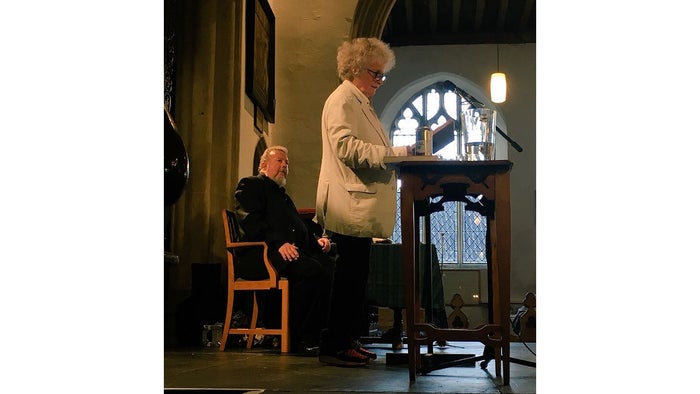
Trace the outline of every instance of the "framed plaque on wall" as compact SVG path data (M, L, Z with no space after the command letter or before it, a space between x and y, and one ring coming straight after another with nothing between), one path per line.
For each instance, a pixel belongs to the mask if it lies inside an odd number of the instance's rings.
M245 91L268 122L274 123L275 109L275 80L274 65L275 43L275 17L267 0L246 0L246 54L245 77Z

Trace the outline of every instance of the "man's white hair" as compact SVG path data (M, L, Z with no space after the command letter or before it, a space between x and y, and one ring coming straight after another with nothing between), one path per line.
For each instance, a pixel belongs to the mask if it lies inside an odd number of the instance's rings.
M269 159L273 151L281 151L288 155L288 150L286 147L282 146L273 146L268 148L261 154L258 170L260 174L262 171L263 164L267 162Z

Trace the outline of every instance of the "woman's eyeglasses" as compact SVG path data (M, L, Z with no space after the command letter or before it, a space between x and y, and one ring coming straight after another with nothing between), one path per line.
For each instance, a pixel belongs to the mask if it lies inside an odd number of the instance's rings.
M371 70L372 69L367 69L367 71L372 77L375 81L382 81L382 82L386 80L386 75L377 71Z

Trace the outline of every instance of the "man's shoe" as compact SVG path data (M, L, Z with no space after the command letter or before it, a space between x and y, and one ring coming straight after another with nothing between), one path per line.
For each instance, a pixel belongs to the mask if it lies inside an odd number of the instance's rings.
M323 363L335 366L347 367L366 366L369 362L369 358L359 353L354 349L348 349L332 354L323 354L323 353L319 355L319 361Z
M360 354L368 358L368 359L375 360L377 359L377 355L373 352L366 349L362 346L361 342L360 342L356 340L352 342L352 348Z
M305 341L300 341L292 346L292 353L297 354L295 355L306 357L319 357L319 348L316 344Z
M401 328L391 328L381 335L381 340L390 340L392 345L392 350L403 350L403 344L402 340L403 336Z
M315 357L319 356L319 348L317 347L303 347L298 349L295 353L296 355L304 357Z

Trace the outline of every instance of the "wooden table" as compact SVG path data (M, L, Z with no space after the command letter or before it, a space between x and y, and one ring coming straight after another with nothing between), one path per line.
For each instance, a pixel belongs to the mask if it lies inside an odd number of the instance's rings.
M509 173L513 163L507 160L485 161L437 161L432 158L410 157L385 159L386 164L396 169L401 183L401 202L402 260L406 297L406 328L408 343L409 378L412 383L416 380L416 370L425 374L430 371L455 365L454 361L444 366L434 365L421 367L420 345L428 345L428 353L432 353L432 343L437 340L462 341L478 341L485 345L485 354L477 358L488 362L492 357L496 362L496 377L503 376L503 385L509 385L510 343L510 265L511 243L510 212L510 186ZM427 318L425 323L415 322L420 308L417 258L419 243L419 218L423 216L429 225L430 213L437 211L441 203L449 201L461 201L474 204L466 196L481 196L480 205L488 218L487 249L487 265L489 280L489 323L472 329L448 329L436 328ZM493 348L494 355L486 355L487 347ZM430 231L425 231L428 243L430 243Z

